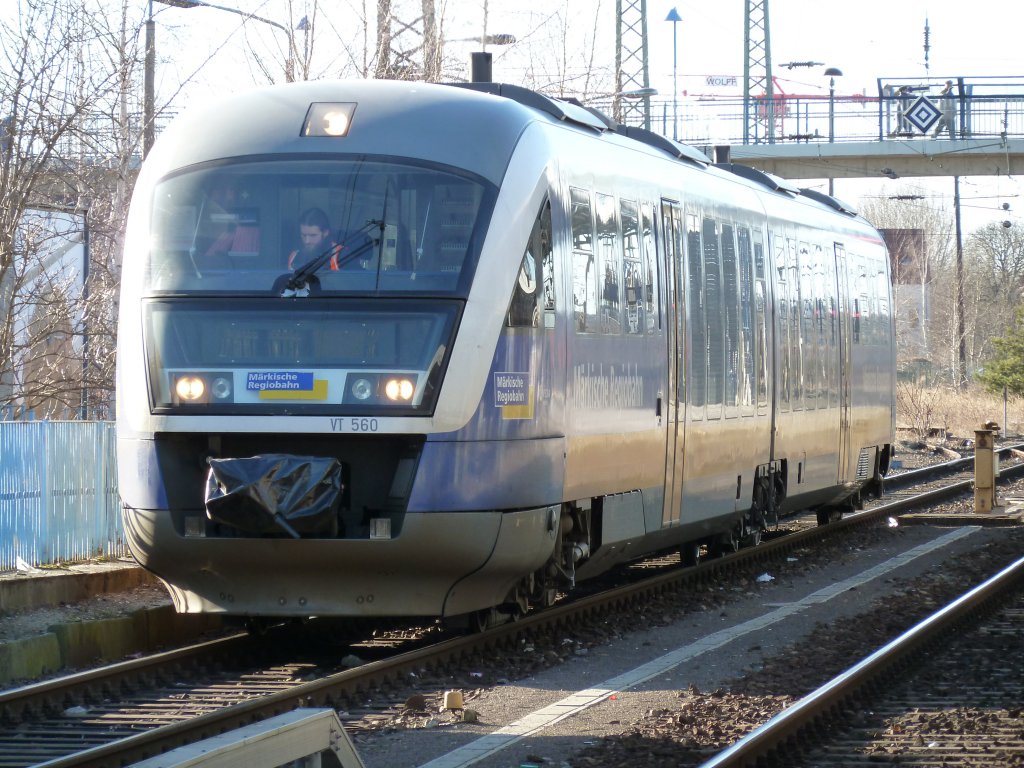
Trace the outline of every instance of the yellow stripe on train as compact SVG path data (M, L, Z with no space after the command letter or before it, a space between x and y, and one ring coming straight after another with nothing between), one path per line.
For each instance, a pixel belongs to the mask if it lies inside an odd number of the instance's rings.
M260 390L259 395L260 400L326 400L328 391L328 380L314 380L313 387L311 390Z

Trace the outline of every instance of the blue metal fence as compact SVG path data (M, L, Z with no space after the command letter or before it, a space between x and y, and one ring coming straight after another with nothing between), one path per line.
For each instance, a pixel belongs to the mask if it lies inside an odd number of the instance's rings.
M18 558L32 565L84 559L100 555L120 556L126 553L118 498L115 447L115 426L113 422L59 421L0 421L0 569L14 569Z

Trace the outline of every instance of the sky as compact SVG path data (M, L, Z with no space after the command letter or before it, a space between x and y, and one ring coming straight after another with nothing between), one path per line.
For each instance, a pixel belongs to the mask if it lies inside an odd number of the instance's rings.
M769 25L773 71L779 88L786 93L827 94L826 67L838 67L844 75L836 80L836 96L877 93L879 80L911 78L940 83L950 77L1019 75L1024 83L1024 55L1019 54L1024 17L1023 0L858 0L769 0ZM437 0L450 62L467 62L477 43L458 40L488 33L515 34L517 43L508 47L488 46L494 57L494 79L513 83L556 81L556 49L566 48L569 62L580 70L589 59L610 71L614 64L615 0ZM161 93L170 93L188 78L175 102L186 103L250 86L259 75L246 60L251 48L269 50L279 70L287 52L283 31L214 9L181 10L155 4ZM679 94L707 91L707 76L735 77L738 85L711 89L724 96L742 96L745 0L647 0L650 84L667 98L673 91L673 63ZM1023 227L1024 201L1017 179L973 177L961 180L965 230L1008 217ZM358 19L367 15L364 0L323 0L317 28L333 36L336 28L357 49L364 33ZM287 24L290 16L293 24L312 8L309 0L220 0L216 3ZM903 193L912 181L836 180L834 194L849 200ZM359 57L343 50L315 60L325 72L355 62ZM926 195L951 196L952 179L922 181ZM794 61L820 61L820 67L788 69L781 65ZM682 20L675 25L665 19L674 7ZM999 209L1003 201L1012 204L1009 215ZM925 52L926 22L929 47Z
M828 86L818 75L825 67L806 70L780 68L784 62L813 60L841 69L845 76L837 82L837 93L875 92L877 78L931 76L939 81L949 76L1010 74L1024 64L1020 51L1020 31L1024 26L1024 4L1019 0L885 0L770 0L771 49L776 78L804 91ZM613 63L615 0L436 0L447 39L479 36L482 32L515 34L519 42L507 49L489 48L495 55L495 75L522 72L521 55L544 53L536 49L559 39L566 18L571 28L570 43L598 28L597 60ZM712 74L743 76L744 0L647 0L649 57L652 85L670 94L673 64L673 25L677 46L676 64L679 80ZM180 9L154 4L160 42L163 37L173 48L158 48L161 62L184 73L200 66L211 52L220 49L208 65L216 72L232 61L232 52L245 52L250 44L276 48L282 56L284 34L266 24L246 23L240 16L211 9ZM321 29L333 35L330 25L358 44L364 0L321 0ZM312 7L311 0L219 0L216 4L255 14L283 24L299 19ZM245 70L235 67L228 88L246 86ZM674 6L683 20L676 25L664 20ZM925 60L924 33L926 18L930 30L927 68ZM448 42L449 55L458 55L459 44ZM464 59L476 45L464 43ZM394 0L399 9L410 0Z
M838 67L844 75L836 80L836 95L876 94L879 81L910 78L939 83L948 78L1017 75L1024 84L1024 56L1019 52L1024 20L1024 0L768 0L772 62L778 88L787 93L828 94L824 67ZM151 2L156 25L157 101L176 113L191 104L267 83L253 59L257 53L280 80L288 49L284 27L296 27L303 16L312 15L314 0L205 0L240 13L208 8L183 9L165 6L158 0L87 0L117 13L123 3L137 7L136 18L141 22ZM469 53L480 45L461 39L499 33L515 35L517 42L510 46L488 46L494 57L494 79L525 85L553 83L562 78L581 77L590 64L607 75L590 83L590 93L610 88L614 57L616 0L435 0L445 39L449 74L468 76ZM661 98L672 98L674 63L679 94L707 91L707 77L736 78L736 85L713 89L723 96L742 96L745 0L646 0L650 77ZM313 19L314 76L330 76L359 66L365 41L374 34L360 19L375 17L376 0L320 0L319 15ZM969 228L1008 216L1024 227L1024 203L1017 179L975 177L962 180L965 225ZM864 195L889 195L905 189L908 180L891 181L836 180L835 195L854 202ZM419 0L391 0L402 18L415 18ZM17 12L17 0L0 0L0 18ZM952 188L952 179L925 183L942 195ZM820 61L816 67L788 69L781 65L794 61ZM682 19L676 25L665 19L673 7ZM273 24L246 20L245 13L258 15ZM299 48L308 40L307 33L295 32ZM1012 204L1010 215L997 211L1003 201ZM927 59L924 46L926 19L929 32Z

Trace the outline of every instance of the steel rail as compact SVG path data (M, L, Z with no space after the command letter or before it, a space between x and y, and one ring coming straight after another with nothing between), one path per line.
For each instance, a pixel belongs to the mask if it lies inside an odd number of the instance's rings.
M944 473L962 471L968 469L973 466L974 456L967 456L910 470L883 479L883 489L892 489L906 487L922 481L925 478ZM1000 459L1010 458L1015 453L1024 452L1024 443L1003 446L995 449L995 453L999 455Z
M19 710L44 708L57 698L65 696L69 690L77 691L100 687L112 687L124 680L131 680L152 670L159 671L176 664L180 664L224 654L237 654L255 643L254 639L246 633L236 633L228 636L141 657L6 690L0 691L0 714L9 719L16 718Z
M738 768L763 764L771 757L780 758L779 751L801 735L830 717L833 712L854 698L883 675L890 673L919 650L934 643L993 605L1024 581L1024 558L1020 558L988 580L974 588L782 712L729 748L702 764L701 768Z

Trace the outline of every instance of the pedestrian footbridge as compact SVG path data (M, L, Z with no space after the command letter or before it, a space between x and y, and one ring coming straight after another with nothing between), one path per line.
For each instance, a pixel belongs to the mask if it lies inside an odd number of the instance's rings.
M918 139L831 143L757 144L715 147L715 160L722 161L727 152L730 162L751 166L787 179L956 176L984 176L1017 175L1024 173L1024 138L984 137L955 140L922 138Z
M846 95L840 92L798 94L776 91L744 100L691 93L680 101L650 100L608 103L609 113L643 120L649 129L704 150L713 160L752 166L787 179L1013 175L1024 171L1024 76L924 78L879 78L876 92Z

